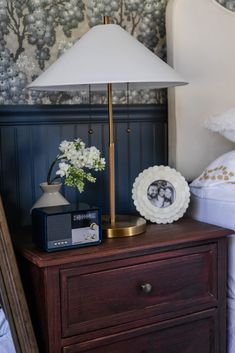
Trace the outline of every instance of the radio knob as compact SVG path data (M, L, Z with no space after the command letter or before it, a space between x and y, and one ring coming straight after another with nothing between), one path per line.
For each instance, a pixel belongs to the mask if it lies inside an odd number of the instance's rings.
M99 229L98 228L98 225L95 223L93 223L90 225L90 229L95 230Z

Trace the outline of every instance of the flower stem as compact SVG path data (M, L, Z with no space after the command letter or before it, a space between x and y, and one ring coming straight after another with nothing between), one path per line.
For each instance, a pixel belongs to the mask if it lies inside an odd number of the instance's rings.
M51 180L50 184L51 184L57 179L62 178L58 175L56 176Z
M59 155L58 155L53 162L52 162L48 171L47 177L47 181L48 185L52 184L52 182L58 177L55 177L55 178L51 180L51 176L52 170L58 159Z

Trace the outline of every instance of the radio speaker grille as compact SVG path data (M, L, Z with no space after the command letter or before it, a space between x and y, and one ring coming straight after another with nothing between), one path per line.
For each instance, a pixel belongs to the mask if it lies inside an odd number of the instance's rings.
M48 241L53 241L54 239L59 240L66 239L71 237L71 214L61 214L57 215L52 215L48 217L47 218L47 229Z

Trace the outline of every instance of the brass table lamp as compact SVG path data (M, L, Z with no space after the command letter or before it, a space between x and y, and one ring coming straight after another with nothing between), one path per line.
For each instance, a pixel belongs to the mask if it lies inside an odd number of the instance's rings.
M119 26L114 24L109 24L108 16L104 16L104 24L95 26L85 34L64 54L34 81L27 87L34 90L55 91L77 91L86 85L90 85L92 91L107 89L108 101L109 135L109 186L110 214L104 217L103 227L105 236L110 238L128 236L133 236L144 232L146 227L146 220L140 217L125 215L116 215L115 208L115 150L113 132L112 95L112 89L125 89L128 82L130 89L147 89L162 88L186 84L179 74L127 32Z

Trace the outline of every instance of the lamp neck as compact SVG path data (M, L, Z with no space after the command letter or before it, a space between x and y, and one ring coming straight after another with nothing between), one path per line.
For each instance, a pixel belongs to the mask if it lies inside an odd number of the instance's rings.
M109 186L110 208L110 217L111 225L114 226L115 222L115 150L113 134L113 121L112 100L112 84L108 84L107 86L108 100L108 105L109 127Z
M107 88L108 102L108 107L109 125L109 142L110 144L114 142L113 133L113 115L112 98L112 84L107 84Z
M112 99L112 84L110 83L108 84L107 85L108 105L109 127L109 190L110 212L110 217L111 227L116 225L115 224L115 150L113 134L113 120ZM110 23L109 22L109 18L108 16L104 16L103 22L105 25Z

